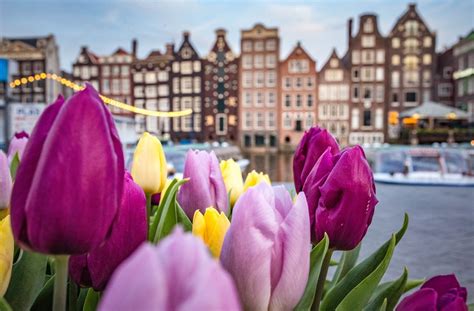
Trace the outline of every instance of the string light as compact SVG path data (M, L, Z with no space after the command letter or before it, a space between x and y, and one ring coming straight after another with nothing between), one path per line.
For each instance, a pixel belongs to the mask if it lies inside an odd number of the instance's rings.
M180 117L189 115L192 113L192 109L187 109L180 111L157 111L140 108L121 102L105 96L103 95L99 95L106 104L117 107L124 110L132 112L136 114L140 114L149 116L162 117ZM13 81L9 84L10 88L15 88L24 84L31 83L35 81L49 79L56 81L76 91L84 90L84 86L79 85L71 81L56 74L44 73L45 72L31 76L19 78Z

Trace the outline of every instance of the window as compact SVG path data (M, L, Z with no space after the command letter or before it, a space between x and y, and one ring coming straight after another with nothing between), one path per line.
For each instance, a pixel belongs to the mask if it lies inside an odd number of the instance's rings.
M326 81L342 81L343 79L343 72L342 70L330 69L331 70L326 70L324 74L324 77Z
M178 78L174 78L173 81L173 92L176 93L180 93L180 79Z
M195 61L194 60L193 65L194 72L200 72L201 70L201 62L199 61Z
M430 101L431 97L431 91L428 89L424 89L423 92L423 102L427 102Z
M309 77L307 79L307 88L309 89L313 88L314 85L313 78Z
M309 108L313 107L313 95L309 94L308 96L307 94L307 107Z
M353 89L352 96L353 100L358 100L359 98L359 87L357 86L353 86L352 91Z
M432 60L432 58L430 54L424 54L423 57L423 64L427 65L431 64Z
M114 66L112 66L112 75L114 76L118 76L120 73L120 66L116 65Z
M375 128L378 129L382 129L383 127L383 109L381 108L377 108L375 114Z
M271 51L277 50L276 49L276 40L274 39L268 39L266 42L266 50Z
M183 109L190 109L194 108L192 106L192 98L190 97L184 97L182 98L181 107Z
M159 110L162 111L169 111L170 107L169 106L169 100L166 98L162 98L160 99L159 100Z
M262 51L264 50L264 46L263 41L259 40L260 41L256 41L254 44L254 47L255 51Z
M464 95L465 95L464 81L462 80L458 80L457 85L458 96L460 97Z
M426 47L431 47L432 45L432 38L428 36L426 36L425 38L424 36L423 42L423 46Z
M74 66L73 74L75 78L78 77L80 77L80 67L78 66Z
M246 40L242 42L242 48L244 52L251 52L252 50L252 42L248 40Z
M353 68L352 71L352 80L354 81L358 81L359 79L359 69L357 68Z
M418 53L419 47L419 43L418 39L413 38L409 38L404 41L404 52L407 53Z
M276 72L274 71L268 71L267 74L267 87L274 87L276 83Z
M314 123L314 117L312 113L308 113L306 117L305 126L306 129L308 129L312 127Z
M299 94L297 94L296 97L296 106L297 108L301 108L302 106L302 96Z
M368 18L370 19L367 19L363 26L364 32L368 33L373 32L374 28L372 19Z
M130 67L127 65L122 65L121 68L121 75L126 77L127 76L129 75ZM95 67L92 67L91 70L92 75L96 75L93 73L92 74L92 69Z
M302 86L302 78L298 77L297 76L295 83L295 88L300 89Z
M376 81L383 81L384 79L384 68L382 67L377 67L376 70Z
M43 62L41 61L37 61L33 63L33 73L40 73L44 71L43 64ZM97 66L92 66L91 69L95 69L95 74L92 75L97 76Z
M292 125L291 114L289 113L284 113L283 118L283 127L286 129L291 129Z
M365 64L370 64L374 63L374 51L372 50L366 50L362 51L362 63Z
M347 85L340 85L339 88L339 99L342 100L348 100L350 95L349 92L349 86Z
M360 62L360 51L356 50L352 51L352 63L355 64L359 64Z
M187 94L192 93L193 88L193 84L192 77L184 77L182 78L181 79L181 92L185 94Z
M254 60L254 64L255 68L263 68L264 66L264 56L262 55L255 55Z
M244 106L246 107L250 107L252 103L252 93L250 92L244 92Z
M266 59L266 67L269 68L275 68L276 62L276 56L273 54L269 55L267 55L265 59Z
M363 89L363 97L365 100L369 100L373 98L372 93L372 87L368 86L364 86Z
M129 94L130 90L130 80L126 78L124 79L122 79L122 93L127 94Z
M145 89L145 93L146 97L156 97L157 95L157 88L154 86L146 86ZM114 81L116 81L115 79Z
M261 92L257 92L256 95L255 106L259 107L263 106L264 102L264 94Z
M359 127L359 118L360 118L359 114L359 110L358 108L354 108L353 110L352 108L351 125L352 129L358 129Z
M151 84L156 83L156 74L153 72L147 72L145 75L145 81L147 84Z
M391 86L394 87L399 87L400 85L400 72L396 71L392 71L391 78Z
M290 67L288 68L290 73L304 73L309 71L309 62L306 60L291 60L288 65Z
M327 100L328 98L328 89L327 85L325 85L321 84L320 86L319 84L319 99L322 100Z
M291 78L287 77L284 79L284 85L286 89L292 88L291 87Z
M330 66L331 68L335 68L338 67L339 64L339 60L335 58L334 58L330 60Z
M381 49L380 49L376 51L376 63L379 64L383 64L385 61L385 51Z
M371 114L371 110L369 109L364 109L363 120L363 126L371 126L372 119Z
M174 73L178 73L180 69L180 65L179 62L174 62L172 66L173 71ZM175 119L178 121L179 121L179 119ZM179 124L178 122L178 126L179 128Z
M255 77L255 87L263 87L264 85L264 73L260 71L254 73Z
M135 86L134 89L134 96L137 97L144 97L144 88L141 86ZM104 82L107 81L107 85L109 80L102 80L103 87L104 89L105 85ZM108 89L108 86L107 87ZM108 93L108 90L107 91Z
M112 82L112 93L115 94L119 94L120 92L120 80L116 79L113 79Z
M452 96L452 85L449 83L440 83L438 87L438 96L443 97L445 96L446 97Z
M193 72L192 67L192 62L190 61L184 61L186 62L181 62L181 74L191 74Z
M374 47L375 45L375 36L362 36L362 47Z
M252 127L252 116L251 112L245 112L243 116L244 118L244 122L243 122L245 129L251 129Z
M102 92L107 93L111 92L110 91L110 80L108 79L102 79Z
M251 87L252 85L252 72L244 72L243 75L243 81L242 83L244 87Z
M362 81L373 81L374 79L374 68L370 67L362 67L362 76L361 74Z
M276 103L276 97L274 92L268 92L267 95L267 106L270 107L274 107Z
M250 55L244 55L242 58L242 63L243 68L247 69L251 69L252 67L252 56Z
M384 86L382 85L376 85L375 90L375 98L377 102L383 102L384 100Z
M408 36L417 36L418 34L418 22L415 20L410 20L405 23L405 35Z
M200 112L201 110L201 98L197 96L195 97L194 98L194 108L193 108L195 112Z
M393 38L391 42L392 44L392 48L399 48L400 46L400 39L398 38Z
M271 111L270 111L268 112L267 113L267 129L271 130L275 128L276 123L275 118L275 112Z
M400 65L400 56L398 55L393 55L392 58L391 62L393 66L394 65Z
M143 74L141 73L135 73L133 76L134 81L139 83L143 82Z
M430 70L424 70L423 73L423 84L425 87L429 87L431 84L431 74Z
M452 75L452 67L448 66L449 67L444 67L443 70L443 78L446 79L451 79Z
M392 93L392 102L397 103L398 103L399 99L398 101L398 93Z
M258 112L255 114L256 118L255 128L258 129L263 129L264 127L264 113L262 112Z
M158 88L158 95L163 97L164 96L168 96L169 94L169 90L168 85L159 85Z
M169 77L169 75L167 71L163 71L161 69L158 73L158 81L164 82L162 81L168 81Z
M404 74L404 86L418 86L419 84L419 75L420 73L416 70L411 70L409 71L405 71Z
M89 67L85 66L83 66L82 69L82 74L81 78L86 80L90 78L90 74ZM26 65L25 63L24 65Z
M199 77L195 77L193 78L194 82L194 89L193 87L194 93L200 93L201 91L201 78Z
M409 91L411 92L406 92L405 95L405 102L417 102L417 93L413 91Z

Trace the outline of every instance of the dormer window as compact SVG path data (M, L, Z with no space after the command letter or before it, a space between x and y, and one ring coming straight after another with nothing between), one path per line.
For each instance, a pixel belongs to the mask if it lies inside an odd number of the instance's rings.
M370 18L366 20L363 26L363 29L365 33L369 33L373 32L374 28L373 22L371 18Z

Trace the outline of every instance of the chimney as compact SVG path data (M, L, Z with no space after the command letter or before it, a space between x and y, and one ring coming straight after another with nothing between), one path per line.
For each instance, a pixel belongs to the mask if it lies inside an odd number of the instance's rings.
M184 39L187 40L189 39L190 33L189 31L184 31L183 34Z
M225 29L221 28L217 29L215 31L217 37L221 37L225 38L226 34L227 31Z
M132 42L132 54L135 59L137 56L137 39L133 39Z
M415 10L416 8L416 3L410 3L409 6L409 10Z
M174 44L170 43L166 44L166 55L168 55L173 56L174 54Z
M353 24L353 20L351 17L348 21L348 44L349 48L351 47L352 31Z
M86 53L88 50L88 46L84 46L86 45L82 46L81 47L81 53Z

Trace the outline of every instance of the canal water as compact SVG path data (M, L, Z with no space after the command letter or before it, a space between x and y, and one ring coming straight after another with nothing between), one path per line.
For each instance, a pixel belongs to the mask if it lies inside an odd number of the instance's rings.
M377 184L377 196L379 203L376 208L373 220L361 249L361 258L368 256L389 238L391 234L399 229L403 221L403 216L405 212L409 214L410 222L408 229L404 237L397 247L384 280L389 280L399 277L403 271L404 266L408 266L410 278L420 278L443 274L455 273L461 284L467 288L469 293L468 300L474 303L474 188L450 187L408 186ZM285 183L288 187L292 187L292 154L255 154L246 156L250 161L247 171L254 169L267 172L270 176L272 181Z

